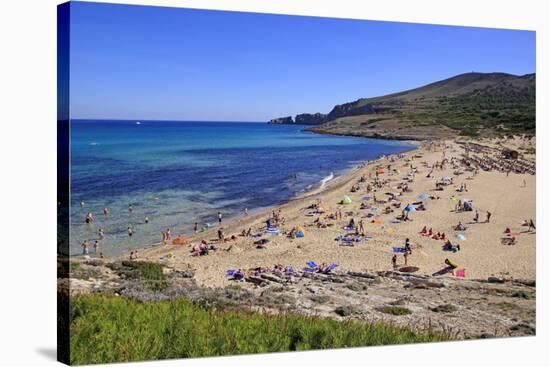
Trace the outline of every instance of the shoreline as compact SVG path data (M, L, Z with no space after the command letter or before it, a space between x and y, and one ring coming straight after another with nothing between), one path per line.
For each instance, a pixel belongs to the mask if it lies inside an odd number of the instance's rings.
M380 162L395 154L383 155L373 160L363 162L359 164L343 169L342 174L335 176L322 187L313 187L309 190L297 194L279 203L263 207L259 207L249 210L249 216L244 219L242 215L235 215L225 218L223 228L226 230L235 227L244 225L248 223L252 223L263 217L269 216L272 211L278 208L283 208L293 204L308 200L313 200L322 195L330 193L350 183L361 169ZM159 247L182 247L178 245L169 244L165 245L161 241L153 243L145 244L139 246L132 250L126 250L111 258L118 260L128 258L130 252L137 250L143 255L143 254ZM205 238L206 236L215 234L219 226L214 223L211 227L192 236L187 236L183 234L178 235L188 238L189 242L199 241ZM411 143L411 149L396 154L407 154L419 150L425 141L403 140ZM363 136L353 136L357 138L366 138ZM382 140L392 140L388 139L379 138ZM310 133L318 134L315 131ZM173 239L179 236L172 236ZM326 134L330 136L336 134Z

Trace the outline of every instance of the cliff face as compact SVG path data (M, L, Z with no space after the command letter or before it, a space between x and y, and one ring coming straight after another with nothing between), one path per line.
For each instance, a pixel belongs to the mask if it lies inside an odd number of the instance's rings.
M358 101L339 105L336 105L328 115L328 121L333 120L340 117L349 116L364 115L376 113L374 106L370 104L361 104L361 100Z
M272 124L294 124L293 118L290 116L286 116L288 117L281 117L272 119L267 123Z
M326 114L318 113L311 114L307 113L303 113L305 114L300 114L295 117L295 120L296 124L311 125L315 125L323 123L327 121L326 119L327 115Z

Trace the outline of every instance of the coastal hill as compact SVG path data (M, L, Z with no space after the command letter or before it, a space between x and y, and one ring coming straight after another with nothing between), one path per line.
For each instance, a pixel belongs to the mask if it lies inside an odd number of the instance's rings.
M337 105L327 114L318 113L297 115L294 119L290 116L271 120L271 124L294 124L315 125L307 130L319 133L397 139L415 139L444 138L458 135L473 136L493 136L509 134L535 135L535 116L536 74L530 74L519 76L503 73L477 73L473 72L459 75L414 89L378 97L359 99L353 102Z

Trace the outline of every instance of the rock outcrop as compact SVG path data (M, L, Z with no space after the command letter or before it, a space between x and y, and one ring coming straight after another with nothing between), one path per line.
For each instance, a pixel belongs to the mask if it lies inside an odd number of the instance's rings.
M312 114L308 113L302 113L304 114L300 114L295 117L295 123L297 124L308 125L316 125L321 124L327 121L327 114L317 113Z
M272 124L294 124L294 121L291 115L286 117L281 117L272 119L267 123Z

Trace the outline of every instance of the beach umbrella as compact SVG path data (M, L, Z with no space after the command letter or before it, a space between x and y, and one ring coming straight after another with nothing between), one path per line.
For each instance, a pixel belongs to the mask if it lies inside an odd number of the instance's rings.
M420 199L424 200L430 197L429 196L429 195L425 193L421 194L419 196Z
M462 241L466 240L466 237L462 234L456 234L455 237L457 240L461 240Z
M342 202L344 205L348 205L352 203L352 201L350 197L346 195L345 194L342 200Z
M404 209L405 211L410 212L414 212L417 210L414 207L409 204L410 205L407 205Z

